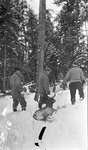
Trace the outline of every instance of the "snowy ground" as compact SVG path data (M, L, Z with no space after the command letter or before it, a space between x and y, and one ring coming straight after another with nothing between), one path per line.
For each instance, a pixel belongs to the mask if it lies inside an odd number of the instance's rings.
M54 104L54 108L60 107L59 108L61 109L59 109L54 117L52 122L49 122L37 121L32 118L33 114L37 108L37 104L34 100L34 94L29 93L29 95L25 95L26 100L28 105L27 106L27 111L23 112L20 111L15 113L12 112L12 100L11 96L1 97L0 100L0 115L1 113L0 120L0 144L2 143L1 142L8 146L8 149L3 148L2 150L52 150L87 150L87 86L84 87L85 96L84 101L80 102L79 99L78 93L77 91L76 98L76 104L71 106L69 90L61 91L60 90L58 86L56 90L57 91L55 99L56 99L56 103ZM38 136L43 126L46 126L46 128L42 141L38 140ZM39 142L40 146L41 147L36 147L34 143ZM19 108L20 110L20 105ZM2 140L3 137L3 142Z

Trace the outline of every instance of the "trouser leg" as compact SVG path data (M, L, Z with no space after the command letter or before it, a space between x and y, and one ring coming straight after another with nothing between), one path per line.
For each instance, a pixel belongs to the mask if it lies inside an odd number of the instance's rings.
M41 100L40 100L38 104L39 109L43 108L42 107L42 103L43 104Z
M17 98L13 98L13 110L14 112L17 111L17 107L19 103L19 100Z
M80 98L84 98L83 86L82 85L79 81L77 84L77 87L79 92Z
M46 105L48 106L46 107L51 107L52 109L54 102L55 104L55 102L54 98L48 97L48 100Z
M22 108L22 110L26 110L27 103L26 102L24 97L22 96L20 96L20 104Z
M74 104L75 102L75 97L76 91L76 87L75 83L70 83L69 87L70 91L71 99L71 103Z
M44 97L42 96L40 96L40 99L38 105L39 109L41 109L43 104L44 104Z

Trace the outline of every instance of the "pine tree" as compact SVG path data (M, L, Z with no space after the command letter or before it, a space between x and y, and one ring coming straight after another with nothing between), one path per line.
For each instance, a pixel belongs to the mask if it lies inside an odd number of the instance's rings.
M61 40L60 45L61 45L60 47L58 57L59 55L59 61L60 65L59 66L62 72L63 70L63 73L67 73L64 71L67 71L70 66L71 68L72 62L73 64L76 60L77 61L78 56L81 57L83 52L81 48L80 50L80 38L81 36L80 31L80 27L81 27L83 23L80 13L81 15L81 9L80 5L81 1L79 0L75 1L59 0L61 1L56 0L55 2L58 6L59 5L63 3L64 4L60 14L57 16L58 20L57 32L58 40L60 39Z
M16 45L18 42L18 29L19 27L18 22L14 15L14 11L13 4L11 0L3 0L5 1L0 1L0 9L1 7L0 12L0 43L1 51L2 55L1 55L3 63L4 61L3 72L3 89L5 92L6 86L6 72L7 58L9 54L10 49L11 50L15 52L16 53L15 49L14 48L14 44Z

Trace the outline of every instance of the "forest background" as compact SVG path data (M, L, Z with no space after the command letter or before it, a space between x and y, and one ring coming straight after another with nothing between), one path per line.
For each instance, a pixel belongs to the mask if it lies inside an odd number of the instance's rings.
M68 70L72 65L75 62L82 68L85 74L85 76L88 76L88 20L88 5L87 0L54 0L53 2L54 4L58 9L59 10L53 18L53 12L52 8L50 9L46 9L45 33L45 37L44 60L44 64L51 68L56 74L57 78L57 81L64 77L64 76ZM0 0L0 82L1 90L4 90L9 88L9 78L14 71L14 70L16 66L20 68L25 78L25 83L33 81L35 82L36 78L37 53L38 51L38 31L39 19L30 5L31 3L28 4L26 0Z

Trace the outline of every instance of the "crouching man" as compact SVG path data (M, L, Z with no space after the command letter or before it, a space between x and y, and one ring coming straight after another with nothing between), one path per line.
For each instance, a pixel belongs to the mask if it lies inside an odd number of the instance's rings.
M23 112L24 111L26 110L26 102L24 98L24 95L22 94L23 88L23 76L19 69L17 68L16 68L14 73L13 74L10 78L10 84L11 92L13 100L13 111L16 112L17 111L17 107L20 102L20 104Z
M55 102L54 99L49 97L48 95L50 94L49 85L49 81L48 74L50 73L50 69L48 68L44 68L43 74L42 72L39 79L39 89L40 99L38 105L41 110L44 103L46 106L47 107L52 107L54 102Z

